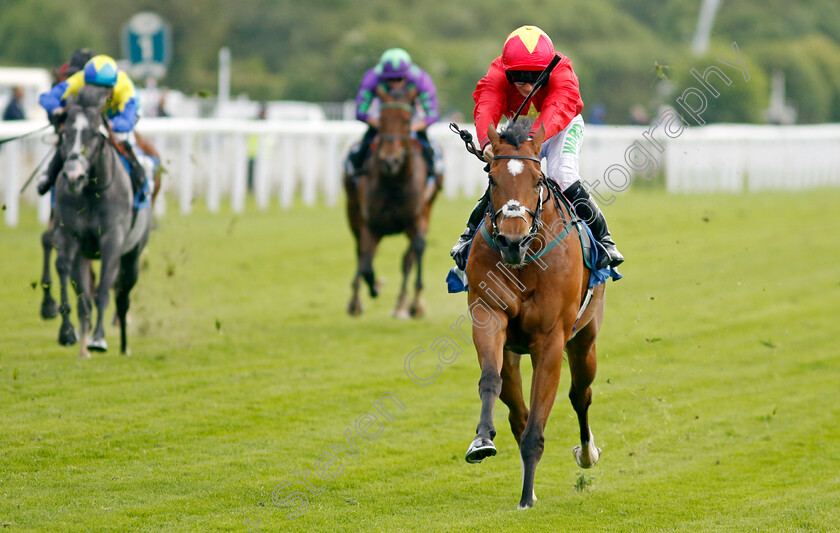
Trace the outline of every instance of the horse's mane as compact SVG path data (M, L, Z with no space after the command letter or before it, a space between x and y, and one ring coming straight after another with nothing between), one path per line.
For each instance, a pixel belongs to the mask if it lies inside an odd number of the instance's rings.
M79 91L75 99L76 104L83 107L103 107L105 101L110 93L110 89L108 87L104 87L89 85L84 85Z
M409 95L409 91L406 86L405 87L397 88L386 91L388 95L396 100L400 99L405 98Z
M533 123L532 119L522 118L513 123L508 123L506 128L500 133L500 138L516 148L526 141L530 133Z

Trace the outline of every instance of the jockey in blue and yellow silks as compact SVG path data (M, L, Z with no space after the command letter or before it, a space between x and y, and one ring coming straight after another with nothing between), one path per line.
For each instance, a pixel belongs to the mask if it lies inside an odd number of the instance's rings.
M63 117L66 100L71 96L76 96L84 85L94 85L112 88L111 95L107 101L104 111L114 135L115 140L120 141L128 154L128 162L131 169L131 180L135 193L142 191L146 181L146 171L137 159L133 129L136 123L139 106L138 94L133 83L127 74L118 68L117 64L110 56L98 55L89 60L82 69L56 85L49 91L40 95L39 103L47 112L52 123L59 127ZM38 191L42 196L53 187L63 162L57 153L48 169L46 178L38 184Z

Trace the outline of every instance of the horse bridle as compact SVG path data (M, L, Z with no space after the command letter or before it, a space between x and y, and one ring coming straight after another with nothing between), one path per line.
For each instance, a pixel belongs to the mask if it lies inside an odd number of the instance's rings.
M502 221L511 218L521 218L527 222L524 212L532 216L532 223L527 238L529 241L535 237L539 231L541 226L541 216L544 209L545 201L543 190L548 188L550 196L550 188L547 183L545 174L541 172L541 177L537 183L539 187L539 200L536 210L532 210L519 204L517 200L510 200L499 209L493 212L492 200L488 204L488 211L491 215L491 222L493 231L492 236L494 241L498 235L498 228L496 220L501 213L503 216ZM533 161L540 165L540 159L532 156L518 155L498 155L493 157L493 161L507 159L526 160Z
M408 112L409 114L413 113L414 109L409 103L394 101L392 102L385 102L379 107L383 110L393 108L401 109ZM402 134L392 133L386 134L378 133L377 137L389 141L405 139L412 139L412 134Z
M103 112L102 116L103 122L98 125L97 130L98 135L103 138L103 142L99 144L99 145L91 156L85 155L85 159L87 160L89 165L94 158L100 156L106 145L111 144L116 149L110 130L105 125L107 122L107 118ZM100 192L108 188L113 180L109 180L103 185L97 188L92 187L93 183L88 174L88 181L84 187L94 193ZM72 156L76 154L71 153L64 158L65 162ZM90 166L87 170L86 174L90 173ZM77 133L81 136L81 131Z

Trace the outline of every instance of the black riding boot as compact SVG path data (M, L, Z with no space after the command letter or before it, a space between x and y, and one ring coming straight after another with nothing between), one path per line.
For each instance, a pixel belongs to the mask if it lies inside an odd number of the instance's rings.
M489 197L488 192L485 192L474 207L468 219L466 228L452 249L450 254L460 270L465 271L467 263L469 246L474 236L475 232L485 215L489 201Z
M146 179L146 175L145 170L139 161L129 141L123 141L123 146L126 150L128 163L129 163L132 188L134 195L137 195L137 193L144 190ZM143 198L140 199L142 202Z
M349 154L348 158L353 167L355 177L361 175L363 166L368 154L370 145L378 132L378 130L369 126L361 141L360 141L358 149L353 153Z
M428 176L432 177L436 177L435 158L435 152L428 137L427 131L417 131L417 137L420 143L422 150L422 155L427 167Z
M51 190L55 184L59 173L63 165L63 161L57 150L47 169L46 177L37 184L37 193L42 196Z
M607 252L601 254L596 268L601 269L607 266L616 267L624 261L624 257L617 249L610 235L605 218L598 206L581 183L577 181L564 191L564 195L571 201L575 209L576 214L586 222L596 239L602 245L602 251Z

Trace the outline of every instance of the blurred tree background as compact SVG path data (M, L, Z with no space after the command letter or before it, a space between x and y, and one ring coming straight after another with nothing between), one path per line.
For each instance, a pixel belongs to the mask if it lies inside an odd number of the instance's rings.
M216 93L218 49L229 46L233 57L232 94L246 93L252 99L267 100L342 101L354 98L362 73L373 65L386 47L399 46L408 50L417 64L431 73L438 87L442 113L458 113L471 118L473 89L511 30L523 24L537 24L551 36L558 51L573 59L588 112L597 104L605 106L607 123L628 123L634 108L653 115L661 104L672 104L685 87L699 85L689 72L692 67L702 72L711 64L719 65L735 83L720 89L726 98L710 99L706 121L764 122L773 73L782 73L786 81L786 99L797 110L797 123L840 121L840 2L836 0L723 0L715 19L710 50L702 57L693 57L690 48L702 0L546 0L521 5L502 0L455 2L447 0L211 0L138 0L128 3L99 0L1 0L0 5L0 64L7 66L35 66L51 68L66 61L73 49L83 46L120 58L120 30L133 14L150 9L171 24L173 53L167 76L161 84L186 92ZM746 83L740 73L715 61L719 55L734 59L731 42L736 40L751 77Z

